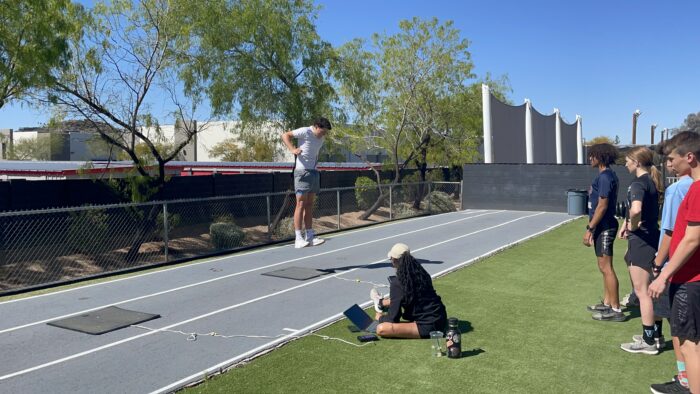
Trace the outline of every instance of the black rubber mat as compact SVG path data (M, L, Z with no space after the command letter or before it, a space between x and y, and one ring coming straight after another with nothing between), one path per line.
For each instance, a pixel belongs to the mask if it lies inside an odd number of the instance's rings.
M298 280L305 280L317 277L326 274L333 272L332 270L320 270L311 268L295 267L288 267L283 269L262 273L264 275L284 278Z
M99 335L113 331L160 317L160 315L148 313L133 311L112 306L103 309L63 319L57 320L47 323L48 325L89 334L94 335Z

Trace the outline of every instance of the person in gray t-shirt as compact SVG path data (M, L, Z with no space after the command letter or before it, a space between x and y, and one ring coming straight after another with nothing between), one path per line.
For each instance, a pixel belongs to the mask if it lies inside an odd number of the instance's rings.
M295 241L295 248L302 248L309 245L321 245L325 240L315 237L312 225L314 199L320 188L320 176L316 168L319 153L327 133L332 127L328 119L321 117L316 120L312 126L299 128L282 134L282 139L287 148L295 155L294 178L294 186L296 198L296 205L294 215ZM302 233L302 222L306 230L305 237ZM297 147L293 142L294 137L298 141Z

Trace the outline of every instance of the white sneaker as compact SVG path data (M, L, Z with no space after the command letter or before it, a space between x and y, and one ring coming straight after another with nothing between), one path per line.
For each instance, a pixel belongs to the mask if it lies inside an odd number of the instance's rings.
M656 344L649 345L643 341L636 341L634 342L621 344L621 349L628 352L633 353L642 353L651 355L655 355L659 353L659 351L656 346Z
M383 298L382 294L378 292L377 288L372 288L370 292L370 297L374 304L375 311L382 313L383 309L381 305L381 301Z
M309 245L309 242L303 239L299 239L295 240L295 248L298 249L303 248Z
M312 238L310 242L312 246L317 246L323 244L325 241L326 240L321 238L315 237L313 238Z
M662 335L660 338L655 338L656 345L657 349L661 350L665 349L666 344L665 343L665 339ZM643 340L643 336L638 334L639 335L633 335L632 339L636 342L638 341L642 341Z

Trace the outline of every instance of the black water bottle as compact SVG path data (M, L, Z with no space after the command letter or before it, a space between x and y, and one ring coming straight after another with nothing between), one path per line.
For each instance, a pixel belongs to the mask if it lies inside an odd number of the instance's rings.
M448 358L461 358L461 334L458 327L459 320L453 317L448 319L448 330L446 334L446 340L447 354Z

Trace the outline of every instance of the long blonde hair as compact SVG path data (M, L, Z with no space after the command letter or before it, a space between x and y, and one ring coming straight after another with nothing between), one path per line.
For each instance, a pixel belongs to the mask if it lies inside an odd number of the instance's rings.
M627 157L638 162L641 167L648 171L656 187L657 192L661 193L664 188L663 176L653 163L654 153L649 149L645 147L638 147L630 150L625 157Z

